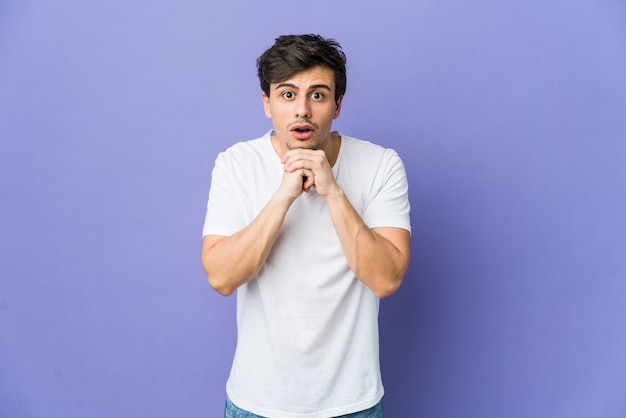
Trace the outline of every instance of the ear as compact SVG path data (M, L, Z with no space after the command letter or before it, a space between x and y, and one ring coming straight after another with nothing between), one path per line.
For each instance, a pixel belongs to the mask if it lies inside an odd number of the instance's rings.
M343 95L339 97L336 102L336 108L335 113L333 119L337 119L339 116L341 110Z
M269 97L264 93L266 92L262 92L262 96L264 111L266 117L271 119L272 117L271 112L271 108L269 100Z

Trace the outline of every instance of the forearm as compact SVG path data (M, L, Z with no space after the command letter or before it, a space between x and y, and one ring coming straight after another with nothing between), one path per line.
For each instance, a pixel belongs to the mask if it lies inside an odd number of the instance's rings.
M407 231L397 228L382 228L372 229L367 226L353 207L342 190L339 188L326 198L332 220L350 267L357 278L366 284L380 299L395 293L401 283L409 263L409 240Z
M291 203L275 195L247 227L232 235L226 237L208 236L204 238L202 252L202 263L210 285L219 293L226 296L231 294L240 286L256 276L267 258L284 221L285 215Z

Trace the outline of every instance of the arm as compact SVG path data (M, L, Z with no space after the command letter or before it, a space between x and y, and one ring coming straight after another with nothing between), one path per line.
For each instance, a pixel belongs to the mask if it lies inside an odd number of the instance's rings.
M287 212L293 202L302 192L302 175L298 172L284 174L280 187L267 204L250 224L245 228L230 236L207 235L203 239L201 256L204 269L211 287L219 293L225 296L230 295L240 286L256 276L267 258L284 221Z
M390 296L399 288L409 264L410 256L410 239L408 230L400 228L370 228L365 224L333 177L330 165L323 151L303 150L293 150L284 155L285 171L300 170L306 175L305 190L313 186L319 194L325 197L333 224L338 236L349 265L355 276L368 286L379 298Z
M341 189L338 187L333 193L326 196L332 220L349 264L356 277L363 281L380 299L394 294L400 286L410 261L410 248L409 231L399 228L368 228L354 209Z

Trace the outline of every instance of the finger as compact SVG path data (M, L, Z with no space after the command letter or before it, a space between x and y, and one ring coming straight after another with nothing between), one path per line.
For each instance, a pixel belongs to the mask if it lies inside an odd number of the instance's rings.
M314 177L314 175L313 171L306 169L300 169L299 171L300 175L304 178Z
M288 160L284 165L284 170L288 172L293 172L299 170L304 170L302 169L310 170L313 168L313 164L310 160L302 159L297 159L299 160L290 161Z
M307 192L314 186L315 182L315 177L313 173L307 170L306 169L307 173L306 177L303 177L304 180L303 185L303 189L306 193Z
M281 160L282 163L286 163L289 160L296 160L300 159L305 158L308 156L314 155L317 151L299 148L297 149L293 149L286 152L283 156Z
M307 161L312 164L321 163L325 158L325 154L321 151L315 151L304 149L297 149L295 150L291 150L282 157L281 162L285 165L291 165L300 161Z

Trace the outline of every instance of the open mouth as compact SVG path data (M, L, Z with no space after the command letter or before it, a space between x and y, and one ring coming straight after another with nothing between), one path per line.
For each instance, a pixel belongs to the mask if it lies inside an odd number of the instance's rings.
M291 128L292 135L297 139L301 140L305 140L310 138L313 134L314 133L314 129L310 126L306 125L299 125Z

